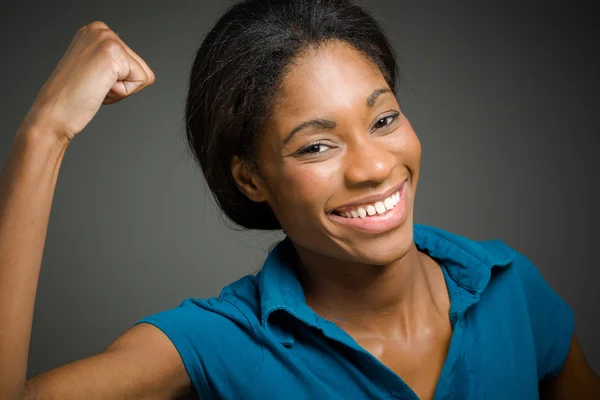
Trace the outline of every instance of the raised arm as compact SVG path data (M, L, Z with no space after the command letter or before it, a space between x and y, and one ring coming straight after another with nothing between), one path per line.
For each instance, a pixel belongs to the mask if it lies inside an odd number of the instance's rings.
M18 129L6 164L0 177L0 322L0 392L2 399L13 400L31 399L173 398L194 392L178 353L166 336L156 328L145 324L137 325L126 332L102 353L55 369L26 381L27 359L29 350L34 304L51 205L63 156L72 138L84 129L102 105L115 103L153 83L155 78L149 67L111 30L102 22L94 22L78 30L65 54L39 93Z
M160 330L149 324L138 324L127 331L101 353L51 370L30 379L26 383L24 400L73 400L86 399L90 400L111 399L117 400L124 399L180 399L198 399L177 351L171 342Z

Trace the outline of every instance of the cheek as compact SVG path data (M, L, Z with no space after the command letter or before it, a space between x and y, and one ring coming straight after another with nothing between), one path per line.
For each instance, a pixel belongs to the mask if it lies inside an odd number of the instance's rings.
M422 150L420 141L418 137L413 130L412 133L409 137L407 146L409 150L410 158L413 164L414 164L414 168L418 169L420 164L421 154Z
M412 127L408 121L404 121L404 125L399 129L403 129L400 135L400 139L395 142L395 151L399 156L407 167L414 173L418 173L421 157L421 143Z
M334 183L337 170L331 163L323 162L311 163L291 165L283 165L279 172L278 182L277 187L282 189L277 197L279 205L293 213L296 209L297 210L318 212L323 209L327 200L331 195L330 191L335 187Z
M277 170L276 179L270 187L277 188L275 192L271 192L270 199L270 205L284 231L292 237L299 238L305 236L314 236L315 232L321 230L323 225L323 210L335 187L335 177L338 171L333 165L327 166L328 162L308 164L310 163L292 165L284 162Z

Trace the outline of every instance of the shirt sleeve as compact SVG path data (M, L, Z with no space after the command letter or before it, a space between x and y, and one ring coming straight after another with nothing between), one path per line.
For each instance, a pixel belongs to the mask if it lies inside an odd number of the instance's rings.
M236 365L257 365L262 355L262 347L249 344L248 321L233 304L215 298L203 299L187 298L179 306L144 317L134 324L146 323L151 324L160 329L171 341L177 350L188 374L200 398L220 398L224 390L234 390L239 382L252 382L255 378L256 370L235 368ZM235 376L229 372L235 369Z
M574 330L574 313L568 304L551 288L535 265L523 255L518 253L515 260L523 286L523 290L525 295L534 339L538 370L538 380L542 380L555 377L561 370L569 350Z

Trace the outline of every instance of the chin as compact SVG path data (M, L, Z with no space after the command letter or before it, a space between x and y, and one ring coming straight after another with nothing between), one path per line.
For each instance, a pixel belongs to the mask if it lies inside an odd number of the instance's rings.
M305 226L301 229L290 230L286 233L294 243L313 255L340 260L352 263L383 266L391 264L404 257L410 252L414 245L413 240L413 224L412 207L410 207L409 213L399 225L385 232L373 234L345 229L332 229L327 222L310 226ZM288 224L292 226L299 226L301 221L293 221L299 224Z
M330 255L335 258L350 262L363 264L376 265L388 265L404 257L410 252L414 245L413 240L413 227L412 218L408 218L403 224L388 232L376 235L372 235L361 233L356 235L332 238L333 243L329 244L336 248L333 252L329 250Z
M413 246L413 229L412 224L405 224L397 229L390 235L375 237L369 240L358 241L353 245L356 249L356 253L360 258L362 263L382 266L390 264L406 256Z

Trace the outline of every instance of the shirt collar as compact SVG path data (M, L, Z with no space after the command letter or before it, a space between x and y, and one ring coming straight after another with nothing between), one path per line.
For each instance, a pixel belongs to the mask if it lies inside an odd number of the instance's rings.
M418 249L443 264L449 277L455 282L459 292L451 294L451 301L453 296L461 296L459 308L451 308L451 319L456 320L471 305L478 301L481 293L490 281L492 267L504 267L510 264L517 253L499 240L478 242L438 228L414 223L414 241ZM259 281L261 316L261 324L272 333L278 335L282 342L293 342L293 334L287 330L282 328L282 324L273 323L274 315L290 316L312 327L322 330L323 319L307 305L302 287L294 270L295 250L287 235L269 254L259 274ZM276 312L282 310L286 313Z
M310 326L320 328L318 315L307 305L304 292L295 272L295 248L287 235L282 241L277 244L269 254L259 274L259 282L261 317L261 324L271 333L276 334L282 342L293 342L293 335L288 331L281 329L281 324L273 323L274 316L286 316L279 312L281 310Z

